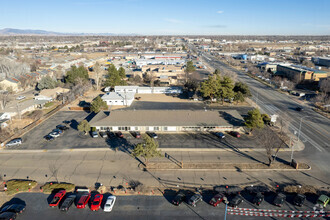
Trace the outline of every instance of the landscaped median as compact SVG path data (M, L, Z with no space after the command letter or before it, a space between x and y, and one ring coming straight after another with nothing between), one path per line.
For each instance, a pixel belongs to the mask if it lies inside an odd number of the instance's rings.
M48 183L47 183L41 187L41 190L45 193L52 193L54 189L55 190L60 189L64 189L68 192L69 191L73 191L75 187L75 185L71 183L59 182L50 182Z
M287 171L302 170L308 170L312 168L309 165L304 163L299 163L298 169L293 168L290 164L278 163L273 163L270 167L266 164L262 163L193 163L189 162L185 163L186 162L180 163L156 162L150 162L143 168L150 170L160 170L158 171L165 170L207 170L229 170L244 171L267 170L283 170Z
M33 180L17 179L12 179L14 180L10 180L6 182L5 181L6 190L5 190L8 195L13 195L17 193L23 192L27 192L32 190L37 184L37 182Z

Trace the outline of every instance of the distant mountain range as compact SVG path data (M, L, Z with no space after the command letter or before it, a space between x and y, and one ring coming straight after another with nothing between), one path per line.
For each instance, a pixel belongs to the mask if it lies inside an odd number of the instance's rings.
M124 35L137 35L135 34L123 34L103 33L66 33L56 32L41 30L21 29L18 29L7 28L3 29L0 29L0 36L4 36L23 35L31 35L56 36L87 36L96 35L105 36Z

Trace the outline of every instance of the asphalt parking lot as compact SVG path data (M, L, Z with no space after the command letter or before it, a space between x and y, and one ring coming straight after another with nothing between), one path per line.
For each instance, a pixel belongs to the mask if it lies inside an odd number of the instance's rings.
M133 135L128 132L124 132L124 138L120 138L116 137L112 138L103 138L99 136L98 138L92 138L90 134L85 135L78 131L77 128L78 123L82 120L89 117L88 113L81 111L59 111L59 112L26 134L22 137L23 141L23 145L13 148L22 149L65 149L88 148L108 148L106 147L114 148L132 146L142 141L142 139L136 139ZM206 133L186 132L188 133L178 133L174 134L168 133L158 133L158 138L157 140L161 148L230 148L252 148L256 146L255 140L254 139L243 134L238 138L232 136L226 133L226 138L222 140L213 134L204 132ZM58 137L51 141L46 140L43 138L57 126L55 125L64 124L63 121L67 121L71 122L67 126L71 128L65 131Z
M101 209L98 211L92 212L87 205L85 209L78 209L73 205L68 212L62 212L57 208L50 208L48 205L49 195L40 193L23 193L15 195L14 201L26 204L26 210L17 219L27 220L32 219L110 219L168 219L220 219L224 218L225 206L222 202L219 207L213 207L208 204L209 200L212 198L212 194L207 194L203 196L203 201L199 202L196 207L192 207L184 203L177 207L170 203L174 197L174 193L165 193L164 196L118 196L112 212L106 213ZM255 208L275 210L289 210L296 211L298 210L311 211L313 206L313 201L315 198L307 197L307 201L302 208L291 205L292 196L288 197L282 208L279 208L271 204L274 195L269 195L265 197L265 201L258 207L250 203L250 196L243 194L244 202L239 206L245 208ZM272 217L238 216L228 214L226 219L279 219ZM325 219L323 218L309 218L312 219ZM106 197L111 194L106 194L105 199Z

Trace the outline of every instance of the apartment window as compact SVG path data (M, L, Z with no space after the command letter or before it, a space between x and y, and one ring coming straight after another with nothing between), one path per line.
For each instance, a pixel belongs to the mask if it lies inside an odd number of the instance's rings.
M159 131L159 127L154 127L154 131Z
M135 130L138 131L139 130L138 127L135 127Z
M149 127L147 125L145 128L146 131L149 131Z
M168 127L163 127L164 129L164 131L168 131Z

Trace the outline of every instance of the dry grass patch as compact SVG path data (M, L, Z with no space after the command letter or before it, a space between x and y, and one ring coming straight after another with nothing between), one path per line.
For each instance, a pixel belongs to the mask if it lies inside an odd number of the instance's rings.
M70 183L60 183L62 182L57 183L52 182L50 183L46 183L43 187L42 185L43 192L47 193L51 193L53 190L58 189L65 189L67 191L73 191L75 187L75 185Z
M37 184L37 182L33 180L27 180L13 179L15 180L10 180L6 182L7 188L6 194L11 195L21 192L26 192L34 188Z

